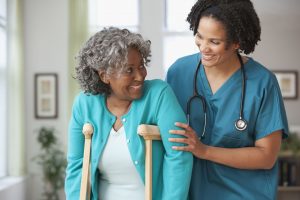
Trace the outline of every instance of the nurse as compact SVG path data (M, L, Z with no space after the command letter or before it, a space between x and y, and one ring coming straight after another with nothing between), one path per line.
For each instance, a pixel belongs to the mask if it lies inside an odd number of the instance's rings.
M189 196L189 200L238 200L243 199L272 200L276 199L278 166L277 157L280 147L282 138L287 137L288 130L287 119L280 90L275 75L257 61L245 55L253 52L257 43L260 39L261 29L259 19L251 1L247 0L198 0L192 8L187 18L195 37L195 42L201 52L180 58L169 68L166 80L172 87L182 107L190 119L188 124L178 122L175 124L185 130L169 130L173 136L169 139L173 144L172 148L176 150L192 152L194 156L194 164ZM185 138L175 138L175 134L187 137ZM179 142L186 146L178 146Z

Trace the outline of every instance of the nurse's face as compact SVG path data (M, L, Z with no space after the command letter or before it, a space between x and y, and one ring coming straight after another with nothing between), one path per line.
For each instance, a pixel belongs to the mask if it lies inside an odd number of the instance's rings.
M195 36L195 42L199 49L202 56L202 64L206 67L215 67L222 66L228 62L230 62L234 58L236 58L236 52L239 47L239 45L235 43L228 44L225 29L222 23L211 17L207 17L205 16L200 19L197 32Z
M100 79L111 87L111 95L107 98L112 98L117 101L127 101L129 102L142 96L143 88L144 81L147 74L146 68L144 66L142 57L139 51L134 48L129 49L127 58L128 60L127 65L120 71L115 72L109 75L107 74L100 74Z

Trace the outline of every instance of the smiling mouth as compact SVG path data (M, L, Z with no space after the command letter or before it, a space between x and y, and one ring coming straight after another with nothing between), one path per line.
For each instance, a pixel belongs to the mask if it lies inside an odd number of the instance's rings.
M137 83L135 84L130 86L130 88L134 89L135 90L140 90L143 86L143 82L139 82L141 83Z
M137 90L141 88L142 88L143 85L141 84L142 85L130 86L130 87L136 90Z
M214 56L212 55L202 55L202 59L207 61L212 60Z

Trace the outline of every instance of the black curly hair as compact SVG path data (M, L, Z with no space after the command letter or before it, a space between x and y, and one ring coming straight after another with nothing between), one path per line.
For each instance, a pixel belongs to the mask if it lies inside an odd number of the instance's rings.
M190 29L196 35L200 19L205 16L206 17L212 17L218 21L222 23L225 28L226 32L227 40L227 45L235 42L239 43L240 47L239 51L246 54L253 52L258 41L260 41L261 30L260 23L259 19L251 1L249 0L198 0L191 9L190 13L188 15L187 20L190 25Z

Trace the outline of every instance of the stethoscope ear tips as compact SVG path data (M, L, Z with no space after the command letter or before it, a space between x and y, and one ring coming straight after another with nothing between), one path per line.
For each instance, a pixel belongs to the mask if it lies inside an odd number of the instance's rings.
M241 118L239 119L235 122L235 127L238 131L242 131L246 129L247 128L247 124L246 120L245 120Z

